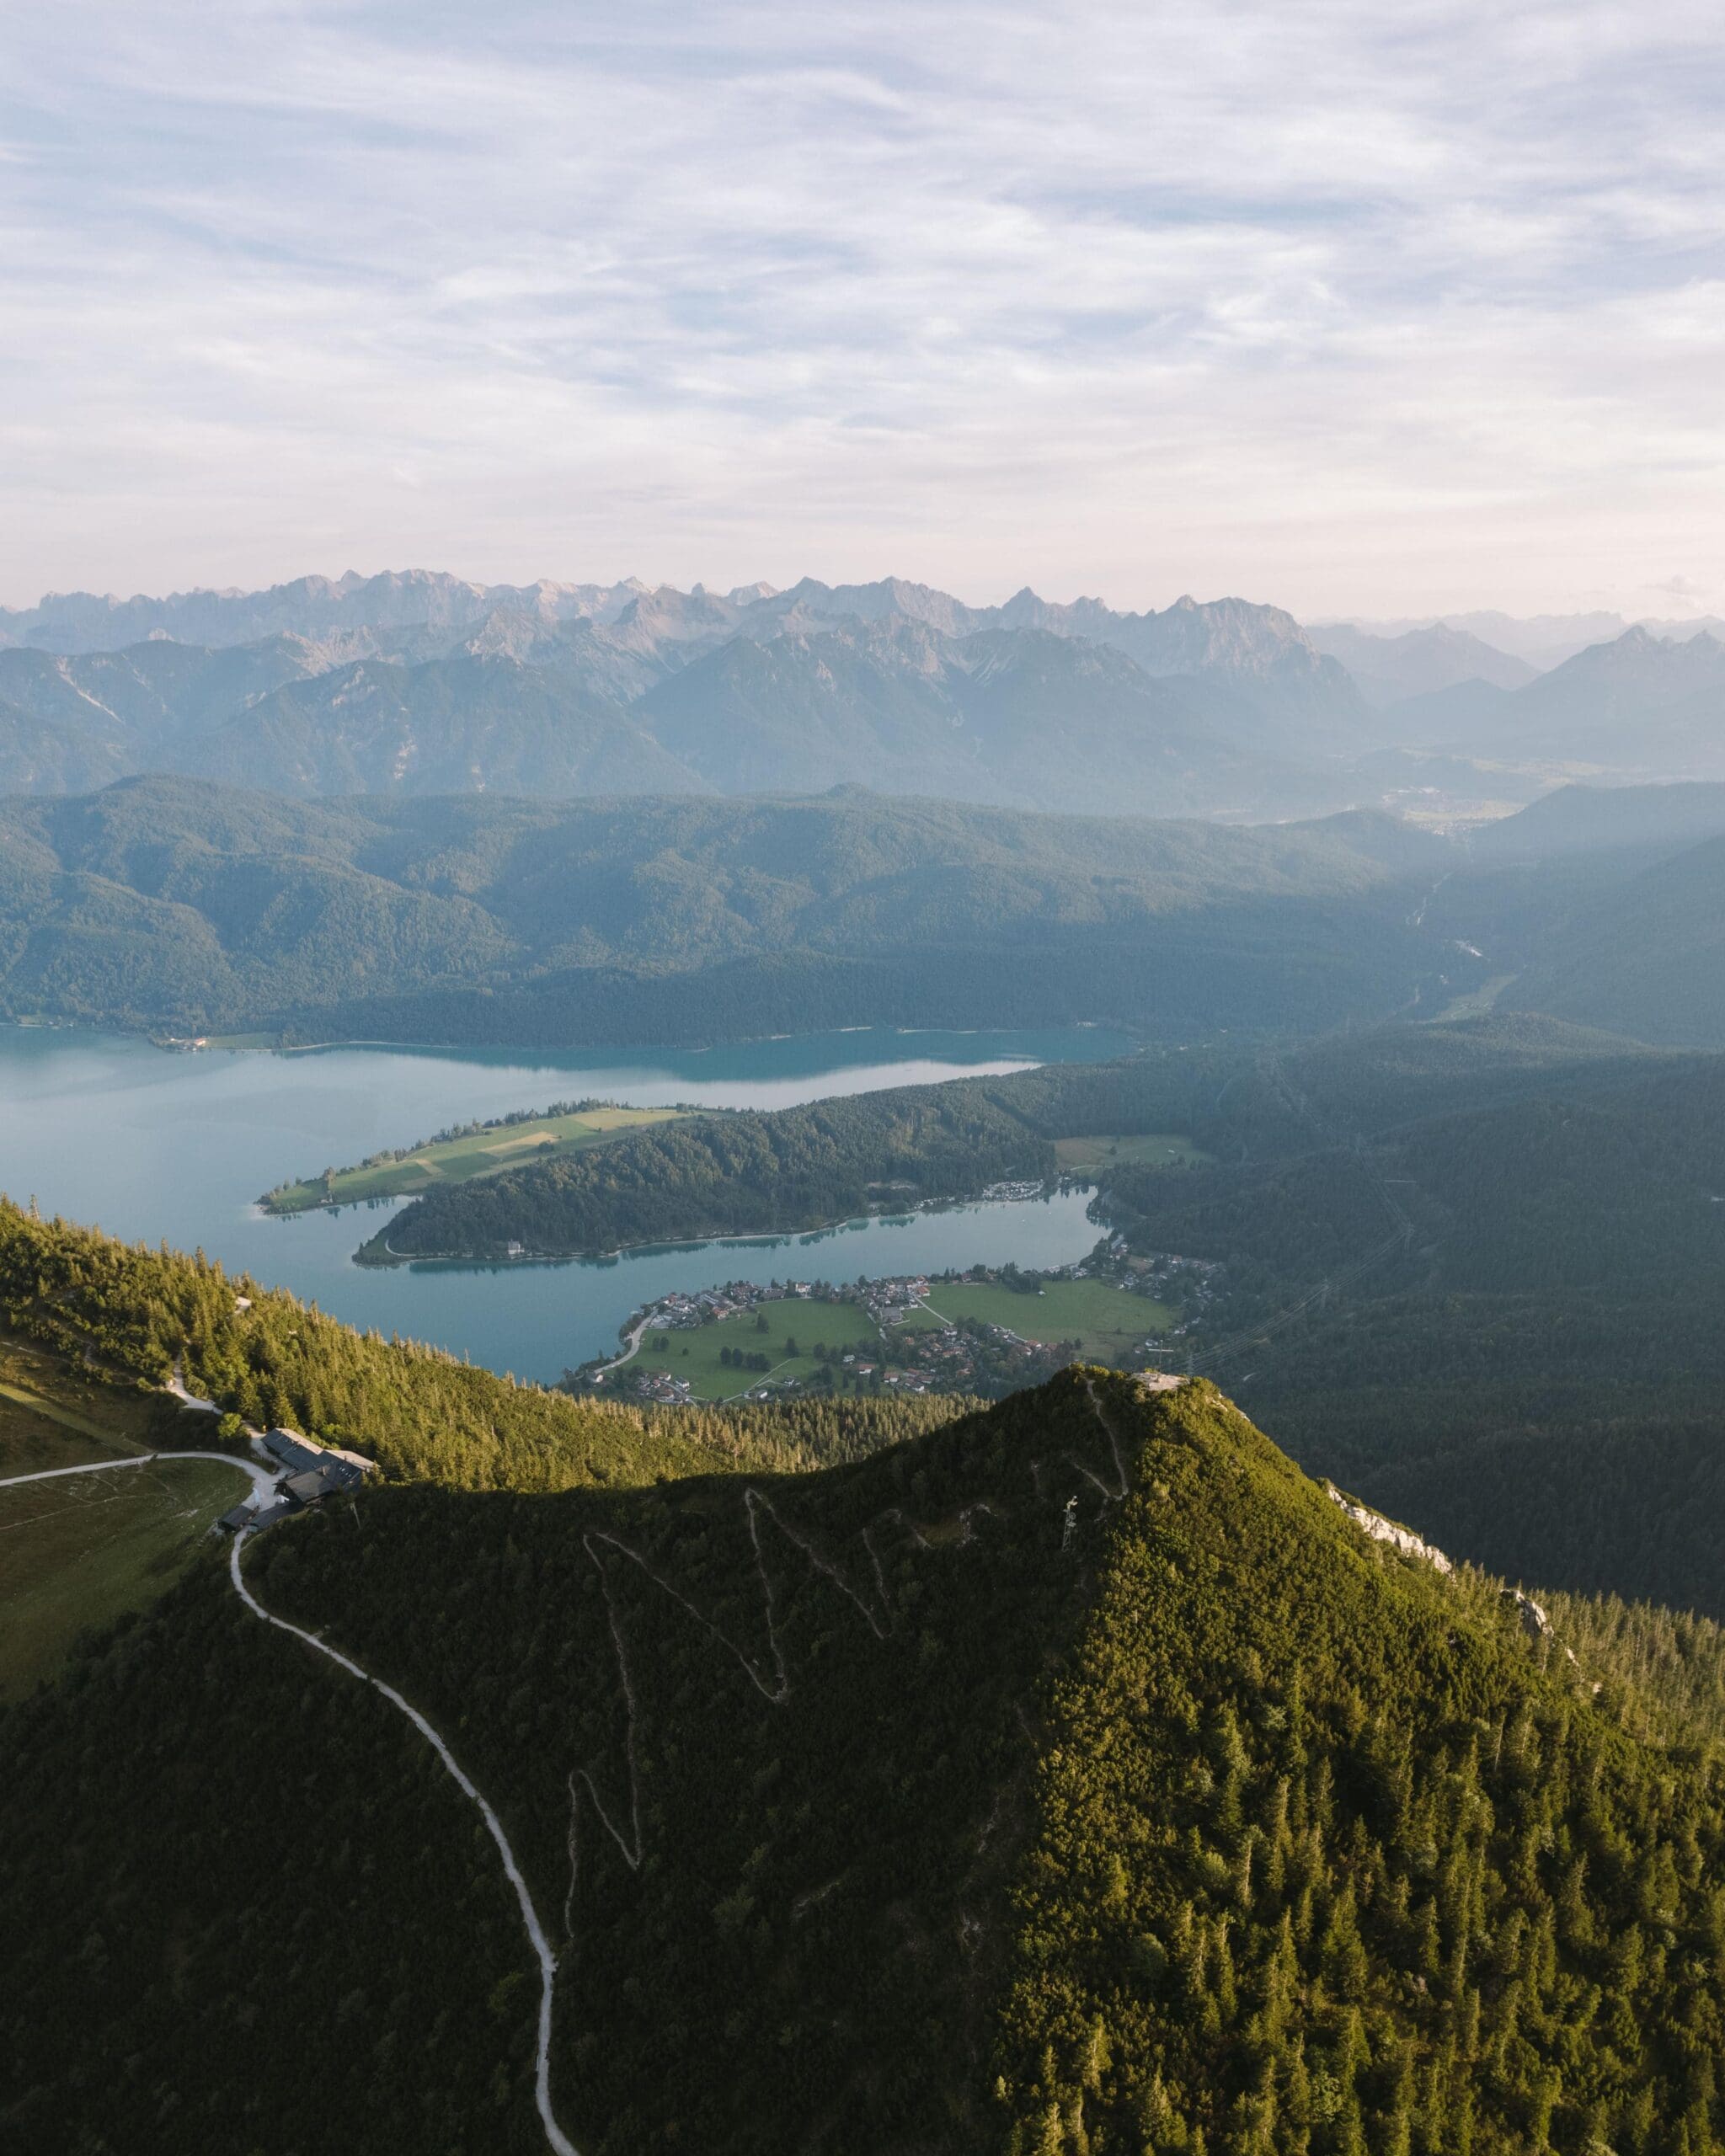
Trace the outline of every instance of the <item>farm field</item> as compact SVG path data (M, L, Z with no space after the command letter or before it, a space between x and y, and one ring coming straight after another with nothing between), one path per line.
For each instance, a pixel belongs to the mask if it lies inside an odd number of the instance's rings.
M927 1306L936 1315L951 1323L967 1318L1007 1327L1021 1337L1049 1343L1076 1339L1083 1359L1114 1364L1136 1354L1147 1335L1158 1332L1172 1321L1174 1313L1163 1305L1097 1279L1046 1280L1037 1293L1024 1293L997 1283L935 1283L931 1287Z
M1210 1157L1178 1133L1133 1135L1095 1135L1058 1139L1055 1146L1057 1165L1065 1172L1076 1175L1097 1172L1113 1166L1175 1166L1207 1161Z
M245 1486L242 1476L219 1463L182 1460L0 1490L0 1700L16 1698L57 1670L77 1636L158 1598L190 1563L217 1516L237 1501Z
M883 1342L881 1332L868 1313L854 1305L811 1302L793 1298L766 1305L766 1331L758 1329L756 1313L743 1314L687 1330L649 1331L628 1369L665 1372L688 1381L697 1400L715 1402L737 1396L771 1380L811 1379L820 1366L812 1350L819 1344L876 1360ZM722 1348L769 1355L772 1368L766 1373L729 1367L721 1362ZM794 1342L798 1353L786 1354L787 1341Z
M523 1162L580 1152L607 1142L628 1130L679 1118L688 1110L601 1106L576 1113L537 1117L411 1148L399 1160L385 1158L277 1187L259 1201L270 1213L287 1214L384 1198L414 1196L438 1185L459 1182L499 1171Z

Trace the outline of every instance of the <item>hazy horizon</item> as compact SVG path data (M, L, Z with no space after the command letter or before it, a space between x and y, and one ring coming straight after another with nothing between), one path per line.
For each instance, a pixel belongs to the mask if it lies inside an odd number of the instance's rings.
M521 577L489 578L419 562L334 572L313 568L254 585L229 582L122 590L76 585L21 598L0 597L0 613L24 613L74 598L92 598L120 606L142 602L163 604L202 596L237 597L310 583L370 583L384 577L446 577L477 587L552 585L564 590L638 584L644 590L703 590L723 597L764 586L776 595L803 579L779 586L761 578L696 578L682 586L628 570L622 575L531 574ZM1519 615L1483 601L1478 606L1411 607L1397 615L1373 616L1364 611L1316 612L1297 616L1304 627L1357 625L1367 632L1393 635L1422 626L1483 619L1493 614L1525 628L1584 622L1594 616L1617 617L1625 625L1676 631L1717 618L1699 604L1666 597L1667 612L1651 609L1631 616L1612 608L1539 609ZM1097 600L1119 613L1161 612L1185 597L1204 605L1237 600L1260 606L1281 605L1274 591L1174 590L1148 598L1100 592L1039 589L1036 596L1059 606ZM921 584L980 611L1003 605L1029 585L1012 583L986 590L952 589L932 579L908 578L889 568L852 579L815 579L830 584Z

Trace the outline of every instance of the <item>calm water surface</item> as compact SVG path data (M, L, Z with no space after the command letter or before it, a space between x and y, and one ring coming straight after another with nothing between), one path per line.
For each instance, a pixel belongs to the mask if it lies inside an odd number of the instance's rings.
M869 1221L810 1236L706 1243L640 1251L615 1260L550 1266L355 1267L351 1255L398 1206L367 1207L271 1220L256 1211L257 1194L280 1182L415 1140L452 1123L588 1096L653 1104L778 1107L814 1098L1055 1061L1097 1061L1124 1051L1123 1037L1095 1028L948 1034L873 1029L700 1050L458 1051L337 1048L286 1056L240 1051L170 1054L131 1037L0 1027L0 1191L113 1233L203 1250L266 1283L286 1286L349 1322L431 1342L498 1369L543 1381L611 1346L630 1311L661 1294L729 1278L852 1278L989 1262L1058 1265L1081 1257L1097 1240L1082 1193Z

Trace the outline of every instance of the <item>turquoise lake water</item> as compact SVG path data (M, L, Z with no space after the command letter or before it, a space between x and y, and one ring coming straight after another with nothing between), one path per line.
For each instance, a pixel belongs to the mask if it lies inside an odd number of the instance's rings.
M204 1251L267 1284L285 1286L350 1323L434 1342L492 1368L542 1382L611 1347L630 1312L662 1294L733 1278L851 1278L987 1262L1054 1266L1081 1257L1097 1239L1083 1192L857 1223L810 1236L719 1241L633 1251L614 1260L553 1265L355 1267L351 1252L398 1208L384 1204L275 1220L258 1212L255 1198L284 1179L350 1163L457 1122L585 1096L650 1104L776 1107L820 1097L1055 1061L1106 1060L1129 1043L1100 1027L955 1033L870 1029L694 1050L460 1051L342 1048L282 1055L243 1051L165 1052L133 1037L0 1027L0 1191L109 1232Z

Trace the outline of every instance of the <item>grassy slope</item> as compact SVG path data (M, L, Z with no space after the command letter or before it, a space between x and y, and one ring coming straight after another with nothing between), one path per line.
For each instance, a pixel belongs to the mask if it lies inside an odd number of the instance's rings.
M61 1668L77 1636L157 1599L191 1563L215 1519L243 1496L248 1485L238 1473L216 1462L168 1461L157 1465L0 1490L0 1700L19 1696Z
M676 1119L686 1111L612 1106L590 1109L580 1113L534 1118L448 1140L414 1145L400 1160L338 1169L327 1184L320 1177L283 1185L260 1200L268 1212L282 1214L419 1193L430 1188L499 1172L528 1160L542 1161L568 1156L610 1142L623 1132Z
M1055 1143L1055 1158L1061 1171L1076 1175L1103 1174L1111 1168L1124 1166L1167 1166L1207 1160L1210 1156L1194 1145L1188 1138L1172 1132L1136 1134L1103 1134L1057 1138Z

